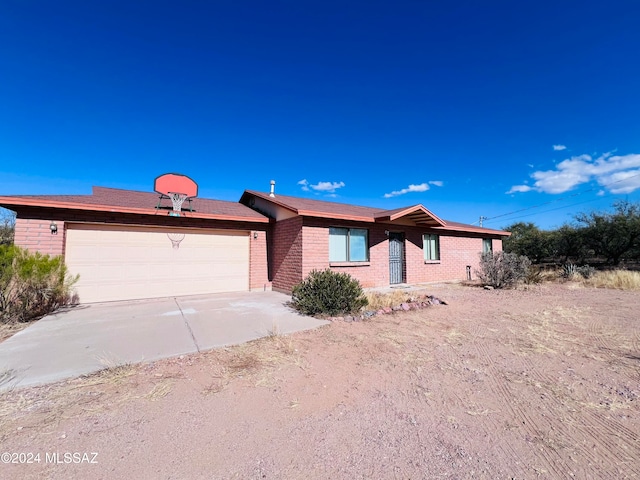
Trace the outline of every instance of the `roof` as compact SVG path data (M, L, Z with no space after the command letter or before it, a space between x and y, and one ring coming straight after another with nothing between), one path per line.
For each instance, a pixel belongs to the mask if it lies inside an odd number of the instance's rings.
M339 219L374 223L378 222L391 223L401 220L407 220L418 226L422 226L438 230L442 230L508 236L509 232L485 228L441 219L420 204L388 210L371 207L282 195L276 195L272 197L267 193L249 190L245 190L239 202L247 204L250 196L256 196L290 211L298 215L314 217Z
M153 215L162 214L171 204L170 200L163 200L163 210L156 209L160 198L158 193L118 189L94 186L91 195L32 195L0 196L0 206L12 209L16 207L44 207L60 209L99 211ZM236 202L199 198L192 198L191 206L194 212L183 211L180 215L196 218L268 223L269 219L246 206ZM186 201L182 209L187 209L189 205Z

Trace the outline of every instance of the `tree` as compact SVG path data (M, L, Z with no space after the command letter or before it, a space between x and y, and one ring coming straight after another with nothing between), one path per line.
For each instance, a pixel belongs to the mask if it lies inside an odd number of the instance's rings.
M585 244L585 235L583 229L573 225L566 224L551 233L551 255L556 258L561 257L561 263L566 263L571 258L578 263L582 263L587 255L587 248Z
M15 226L15 213L9 210L0 207L0 245L9 245L13 243Z
M588 214L584 213L579 214L574 218L583 225L584 241L587 246L593 249L596 255L601 255L607 258L607 262L617 266L622 258L630 256L640 245L640 205L630 203L626 201L620 201L613 204L614 213L604 213L592 212Z
M527 256L533 263L537 263L551 254L551 232L543 231L538 228L534 223L518 222L502 229L511 232L511 236L503 241L504 252Z

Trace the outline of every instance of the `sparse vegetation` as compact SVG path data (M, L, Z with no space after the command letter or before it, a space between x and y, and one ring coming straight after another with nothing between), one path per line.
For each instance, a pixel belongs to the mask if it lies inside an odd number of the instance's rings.
M527 272L524 278L524 283L528 285L539 284L544 281L544 273L540 267L530 267Z
M367 299L359 282L348 274L338 273L328 269L323 271L314 270L300 283L293 288L292 297L292 305L302 313L309 315L333 315L353 313L357 312L368 303Z
M481 254L480 267L476 272L482 283L497 288L509 288L513 287L519 282L524 280L527 276L532 262L525 256L499 251L497 252L487 252Z
M26 322L43 316L52 312L60 306L67 304L71 301L71 288L78 278L69 275L62 257L58 256L54 257L37 253L31 253L26 250L13 245L0 245L0 323L9 323Z
M368 307L372 310L378 310L387 307L393 307L409 301L411 297L406 291L393 291L388 293L371 292L367 292L366 296L368 303Z
M15 213L0 207L0 245L9 245L13 244L15 227Z
M587 279L594 275L596 273L596 269L588 265L579 266L571 263L566 263L563 267L560 273L561 277L566 280L574 280L580 277Z
M615 270L613 271L604 271L596 272L592 275L584 278L583 283L588 286L599 288L607 288L627 290L640 290L640 272L623 270Z
M561 277L565 279L572 279L576 276L578 275L578 266L572 263L568 263L563 265L561 273Z

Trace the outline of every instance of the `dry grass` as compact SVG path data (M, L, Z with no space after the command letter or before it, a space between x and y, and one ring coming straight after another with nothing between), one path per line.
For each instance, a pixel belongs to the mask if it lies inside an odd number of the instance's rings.
M372 292L368 292L365 294L369 303L367 308L371 310L377 310L386 307L391 307L399 305L410 300L411 296L407 291L394 291L389 293Z
M131 364L125 363L127 364L117 364L110 366L105 366L105 368L95 373L82 376L76 388L82 388L90 386L108 384L115 384L122 383L127 378L137 373L137 367Z
M4 341L17 333L31 325L34 322L23 322L19 323L14 323L10 324L4 323L0 324L0 342Z
M211 351L206 354L209 360L211 374L211 381L203 389L203 394L207 395L222 392L234 378L246 378L252 381L257 386L271 386L274 382L274 372L283 366L292 365L304 370L308 367L307 363L296 347L292 337L284 336L271 332L269 336L244 344L220 350Z
M608 271L598 272L588 279L584 279L583 283L588 286L599 288L607 288L627 290L640 290L640 272L623 270L616 270L614 271Z
M63 420L103 410L134 398L133 388L121 388L125 380L137 374L139 370L130 364L110 366L95 373L61 383L28 389L10 390L0 393L0 441L6 439L15 428L26 428L40 432L50 432ZM148 397L152 399L160 393L152 391ZM107 403L104 398L110 398Z

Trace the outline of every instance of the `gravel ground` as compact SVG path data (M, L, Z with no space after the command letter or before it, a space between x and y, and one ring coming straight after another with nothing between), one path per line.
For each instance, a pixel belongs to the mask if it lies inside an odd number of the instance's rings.
M16 391L0 396L0 434L3 452L15 452L15 463L0 464L0 478L191 479L282 479L581 478L640 478L640 334L638 293L585 288L572 284L546 284L525 290L491 291L457 285L434 285L424 292L448 301L422 310L381 315L359 323L336 322L315 331L286 336L275 336L242 346L136 366L121 366L95 375L49 386Z

